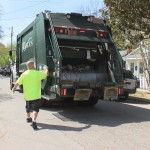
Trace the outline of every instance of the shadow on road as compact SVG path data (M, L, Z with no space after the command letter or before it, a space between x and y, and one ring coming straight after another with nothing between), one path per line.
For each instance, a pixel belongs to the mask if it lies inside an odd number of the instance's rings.
M37 123L38 127L40 127L39 130L48 129L52 130L56 130L57 128L57 130L66 131L75 131L79 132L90 127L90 125L87 125L83 127L74 127L59 125L54 125L41 123Z
M132 106L128 104L124 103L113 102L107 101L101 101L94 107L79 107L75 105L60 105L45 109L48 111L53 111L53 115L54 115L58 118L64 121L71 121L78 122L92 126L91 125L107 126L112 127L118 126L123 124L134 123L138 123L150 121L150 111L149 109L145 109L140 107Z

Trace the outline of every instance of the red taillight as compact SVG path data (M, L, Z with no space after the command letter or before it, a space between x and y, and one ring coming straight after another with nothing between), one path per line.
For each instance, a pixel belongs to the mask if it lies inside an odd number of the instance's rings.
M80 30L80 33L85 33L85 30Z
M54 27L56 33L59 34L68 34L67 31L68 30L60 27Z
M62 96L66 96L67 92L67 89L61 89L61 94Z
M100 32L99 37L107 37L107 34L105 33L101 33Z
M118 89L118 94L121 95L123 94L123 89L124 88L120 87Z
M65 32L61 29L58 31L61 33Z

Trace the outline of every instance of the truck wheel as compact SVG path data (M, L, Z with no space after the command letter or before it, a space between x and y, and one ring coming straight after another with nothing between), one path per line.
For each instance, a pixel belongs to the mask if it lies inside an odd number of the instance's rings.
M97 104L98 102L98 97L93 97L91 98L90 99L90 106L93 106Z
M124 96L125 96L125 100L127 100L129 96L129 93L125 93Z
M129 93L124 93L123 97L120 98L120 100L125 101L128 99Z

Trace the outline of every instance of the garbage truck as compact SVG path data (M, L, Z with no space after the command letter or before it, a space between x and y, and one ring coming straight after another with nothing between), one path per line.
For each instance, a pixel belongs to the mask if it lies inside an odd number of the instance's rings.
M91 106L96 104L99 99L110 100L117 100L120 93L121 95L122 89L123 73L122 68L121 59L117 49L113 41L110 33L110 29L105 20L100 19L93 16L85 16L79 13L53 13L49 11L45 11L37 15L34 21L25 28L21 33L17 35L16 52L16 58L15 65L12 67L10 79L10 88L14 87L14 84L19 77L23 72L27 70L26 65L26 61L33 60L35 63L35 69L43 71L46 65L49 69L50 75L46 79L41 82L42 102L46 101L55 101L65 99L73 100L80 105L86 105Z

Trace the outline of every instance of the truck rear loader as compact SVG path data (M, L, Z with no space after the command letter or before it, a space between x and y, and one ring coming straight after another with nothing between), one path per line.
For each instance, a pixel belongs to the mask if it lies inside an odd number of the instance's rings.
M11 72L10 83L11 89L18 78L26 69L26 62L30 60L34 61L37 70L43 70L46 64L51 74L46 79L42 81L42 99L54 101L64 99L74 100L77 104L94 106L98 101L98 99L113 100L118 98L118 94L120 94L121 90L120 85L121 87L123 79L122 70L122 66L120 56L116 47L111 37L109 28L110 29L104 20L96 18L93 16L84 16L78 13L52 13L49 11L45 11L44 13L40 13L32 23L28 26L17 36L16 55L16 62L14 68Z

